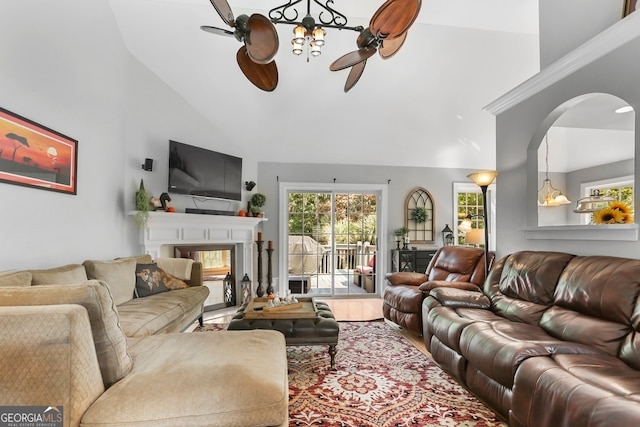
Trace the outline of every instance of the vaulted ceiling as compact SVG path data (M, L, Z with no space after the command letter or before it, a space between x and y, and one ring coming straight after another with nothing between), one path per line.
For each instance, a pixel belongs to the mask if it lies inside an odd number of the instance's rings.
M482 108L538 71L538 0L423 0L420 13L399 53L386 61L375 55L368 61L363 76L351 91L344 93L343 88L349 71L331 72L328 66L342 55L356 49L357 32L327 28L326 43L321 56L307 60L306 54L295 56L291 52L292 25L276 25L281 46L275 58L280 81L274 92L260 91L244 77L236 62L236 52L242 45L237 40L204 32L200 25L227 27L208 0L109 0L126 46L130 53L221 130L215 138L225 138L246 147L261 161L479 168L490 168L495 166L495 118ZM335 0L333 7L348 16L349 24L366 26L384 0ZM234 15L266 13L284 2L276 0L228 0ZM318 7L311 3L311 14L317 17ZM306 13L306 1L301 1L300 13Z

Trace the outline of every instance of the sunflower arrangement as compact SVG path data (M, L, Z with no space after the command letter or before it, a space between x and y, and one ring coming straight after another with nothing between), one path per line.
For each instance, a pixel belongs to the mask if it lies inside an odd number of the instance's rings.
M633 209L628 204L620 201L613 201L615 202L610 202L608 206L600 209L592 214L592 222L596 224L619 224L634 223Z

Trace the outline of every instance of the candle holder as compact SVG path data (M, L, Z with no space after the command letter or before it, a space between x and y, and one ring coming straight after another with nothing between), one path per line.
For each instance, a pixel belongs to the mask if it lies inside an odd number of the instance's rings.
M272 254L274 249L272 248L267 248L267 262L268 260L267 267L267 281L268 285L267 290L267 294L272 294L274 293L274 289L272 283Z
M265 292L262 283L263 279L262 274L262 250L264 242L263 240L256 240L258 254L257 263L258 263L257 268L258 273L257 274L258 286L256 292L257 297L263 297Z

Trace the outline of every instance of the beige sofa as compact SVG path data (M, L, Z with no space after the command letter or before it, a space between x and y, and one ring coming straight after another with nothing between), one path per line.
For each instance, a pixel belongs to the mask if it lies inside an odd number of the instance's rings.
M120 325L126 336L132 338L172 332L180 332L191 326L196 319L202 320L204 303L209 293L208 287L202 286L202 264L191 260L176 258L160 258L156 260L159 267L169 270L188 285L186 288L159 293L141 298L134 298L136 283L136 265L141 264L154 264L154 260L149 255L121 258L106 261L96 260L87 260L80 264L71 264L49 269L32 269L0 277L0 287L13 276L13 285L25 287L34 286L48 286L66 284L77 284L92 279L104 281L109 288L118 310ZM0 305L10 305L1 301ZM43 304L47 304L46 300L41 300Z
M144 327L137 326L125 334L120 310L133 313L134 298L116 305L118 294L113 285L117 270L129 262L115 259L109 267L99 262L84 262L85 272L90 276L111 272L103 280L82 280L81 270L76 266L46 271L48 284L39 283L46 273L42 270L21 271L0 277L0 401L7 406L52 406L62 410L65 427L152 426L286 426L288 422L288 383L285 338L280 332L262 330L207 333L170 333L187 323L184 316L167 315L176 308L167 301L156 301L153 306L165 307L165 314L152 309L153 315L146 317L144 313L128 314L129 328L144 317ZM183 289L158 294L167 298ZM70 283L56 281L65 274ZM69 280L70 272L79 276ZM191 323L198 317L191 314Z

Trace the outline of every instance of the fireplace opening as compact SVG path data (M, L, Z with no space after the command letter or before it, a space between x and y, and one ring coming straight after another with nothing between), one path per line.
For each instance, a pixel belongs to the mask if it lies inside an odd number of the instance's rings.
M187 258L202 263L203 267L203 285L208 287L210 292L208 297L204 304L204 310L207 311L217 310L236 305L236 285L237 279L235 273L235 245L191 245L189 246L174 246L174 257L179 258ZM231 274L231 286L225 286L225 278L227 274Z

